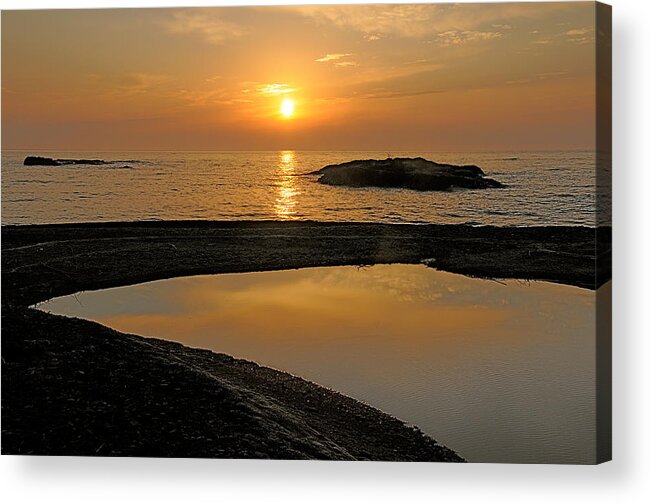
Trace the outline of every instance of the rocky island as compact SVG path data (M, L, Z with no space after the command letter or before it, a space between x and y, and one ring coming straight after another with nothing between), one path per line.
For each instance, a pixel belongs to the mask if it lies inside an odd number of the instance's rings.
M334 165L329 165L307 175L319 175L318 182L324 184L338 186L363 187L379 187L402 188L424 191L447 191L454 188L475 189L498 188L505 187L500 182L486 177L482 169L475 165L455 165L438 163L419 157L415 158L388 158L384 160L357 160Z
M117 160L111 161L99 159L57 159L39 156L27 156L23 162L23 166L52 166L75 165L91 165L95 166L104 165L108 165L118 163L136 163L136 160Z

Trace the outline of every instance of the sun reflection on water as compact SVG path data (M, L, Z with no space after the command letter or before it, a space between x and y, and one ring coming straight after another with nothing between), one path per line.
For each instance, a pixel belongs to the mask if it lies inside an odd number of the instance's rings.
M282 151L279 153L278 172L278 181L277 186L278 190L275 203L275 212L278 217L282 219L293 219L296 213L297 197L301 192L297 189L295 176L296 166L295 151Z

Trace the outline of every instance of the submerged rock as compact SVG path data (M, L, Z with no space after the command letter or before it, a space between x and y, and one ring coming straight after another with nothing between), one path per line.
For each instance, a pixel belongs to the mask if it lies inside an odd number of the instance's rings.
M505 187L500 182L486 177L483 171L476 165L455 165L438 163L418 157L419 158L390 158L383 160L358 160L327 166L310 174L320 176L318 182L325 184L358 187L372 186L377 187L395 187L426 191L442 191L449 190L455 187L470 189L498 188Z

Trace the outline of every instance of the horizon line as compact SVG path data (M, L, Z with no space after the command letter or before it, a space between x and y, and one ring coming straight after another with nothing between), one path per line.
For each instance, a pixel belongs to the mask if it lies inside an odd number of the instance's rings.
M571 148L550 148L514 149L498 148L462 150L454 149L349 149L242 149L79 149L13 148L1 149L1 152L26 152L30 151L39 152L131 152L164 152L168 153L177 152L209 152L232 153L259 152L382 152L386 153L415 152L450 153L475 153L498 152L583 152L587 151L600 152L609 152L595 147L573 147Z

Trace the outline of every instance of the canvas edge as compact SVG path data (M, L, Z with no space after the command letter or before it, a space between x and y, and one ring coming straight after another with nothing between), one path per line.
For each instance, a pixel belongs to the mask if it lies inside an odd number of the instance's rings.
M597 231L596 248L596 266L597 276L596 305L596 460L597 464L612 460L612 252L612 210L610 205L604 205L603 201L611 201L611 197L605 198L603 192L609 192L608 196L612 196L612 166L609 171L606 163L612 163L612 6L599 2L595 2L595 22L596 132L596 227Z

